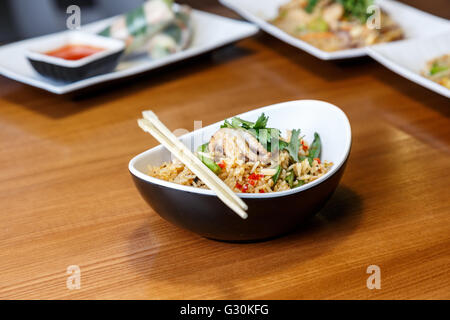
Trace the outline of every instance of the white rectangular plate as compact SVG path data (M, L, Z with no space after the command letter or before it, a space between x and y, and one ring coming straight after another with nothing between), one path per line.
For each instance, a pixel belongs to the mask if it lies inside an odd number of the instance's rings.
M53 81L40 75L34 70L25 57L26 50L30 47L61 33L35 38L14 43L0 47L0 74L20 82L58 94L64 94L104 82L134 75L182 60L207 52L222 46L253 35L258 32L258 28L251 24L196 10L193 10L192 15L194 30L194 34L191 45L185 50L157 60L152 60L146 56L130 60L125 60L120 63L114 72L71 83ZM82 30L94 33L98 32L108 25L112 18L84 26Z
M333 52L326 52L315 47L306 42L292 36L268 22L277 16L279 6L290 0L218 0L224 5L235 11L248 20L258 25L262 29L273 36L293 46L303 50L316 57L325 60L343 59L357 57L366 55L365 48L359 48L344 50ZM398 2L389 0L377 0L374 2L390 15L404 30L407 38L413 38L426 36L434 34L450 29L450 23L446 20L429 14Z
M412 39L373 46L367 49L368 54L374 59L396 73L420 85L436 92L446 97L450 98L450 90L439 84L421 75L421 73L424 69L427 62L432 59L436 58L445 54L450 54L450 30L449 32L427 38Z

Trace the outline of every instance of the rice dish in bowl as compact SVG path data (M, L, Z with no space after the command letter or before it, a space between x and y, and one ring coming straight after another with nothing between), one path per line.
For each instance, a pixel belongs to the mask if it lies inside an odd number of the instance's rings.
M299 129L287 130L287 138L281 137L281 130L274 128L267 128L268 118L263 112L254 123L234 116L230 121L226 120L219 130L212 136L209 142L200 146L197 151L197 155L203 162L209 168L235 192L240 193L267 193L294 189L315 180L327 173L332 164L327 161L321 161L320 156L322 147L319 133L314 133L314 140L310 145L306 142ZM149 165L148 174L153 177L183 185L201 188L208 188L191 170L175 158L173 162L166 162L159 166Z
M158 215L173 224L208 238L225 241L244 242L268 239L285 234L295 229L307 219L318 212L333 194L344 172L351 147L351 128L348 119L342 110L330 103L314 100L299 100L281 103L253 110L242 114L236 117L255 122L263 112L269 119L269 125L280 130L280 140L292 141L286 131L295 128L301 128L298 141L301 145L300 136L311 152L315 138L314 132L320 133L321 149L320 156L321 164L328 163L327 171L307 181L303 185L294 184L286 190L275 190L271 186L272 192L250 192L262 187L257 183L254 190L240 191L236 193L248 206L248 218L243 220L221 201L212 190L205 188L187 172L179 175L184 169L164 146L159 145L140 154L131 159L128 167L136 187L142 196ZM209 142L207 152L199 151L221 128L225 121L221 121L178 137L190 150L197 151L197 156L209 156ZM244 172L235 179L247 181L251 174L254 153L248 153L249 159L236 157L237 165L243 164ZM220 156L223 151L217 148L219 158L202 157L203 163L207 162L210 169L220 165ZM256 160L265 163L259 170L272 169L273 163L268 160L273 158L259 153ZM287 181L281 169L277 182L281 186L281 181L294 182L306 178L301 175ZM170 178L151 176L151 170L159 170L157 174L163 174L164 169ZM309 159L307 154L304 158L299 154L299 163ZM217 175L229 175L228 169L220 169L225 171ZM293 162L284 168L289 173ZM231 150L227 149L225 153L229 159ZM283 149L279 154L282 161ZM190 181L194 181L197 185L193 186ZM222 142L217 145L226 147ZM214 160L214 165L208 160ZM236 181L229 181L231 185ZM172 166L177 168L174 172Z

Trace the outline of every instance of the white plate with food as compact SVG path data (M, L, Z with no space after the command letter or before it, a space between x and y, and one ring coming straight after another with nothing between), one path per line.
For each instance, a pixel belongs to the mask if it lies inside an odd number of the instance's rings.
M55 43L61 43L62 39L69 39L74 31L66 31L14 43L0 47L0 74L20 82L58 94L64 94L105 82L135 75L195 56L234 42L258 33L258 28L252 24L235 20L173 4L170 9L164 8L164 4L171 1L155 0L150 0L134 11L123 15L96 22L82 27L78 32L122 40L126 46L123 57L113 71L108 70L115 61L109 61L109 66L105 66L103 74L93 76L86 73L88 77L77 81L68 81L74 77L65 77L66 81L50 77L60 74L58 72L48 73L44 76L46 70L45 66L40 68L31 65L29 59L42 55L40 61L55 61L65 59L60 57L44 60L42 56L49 53L44 51ZM73 49L74 45L70 43L60 49ZM183 16L177 16L185 11L189 18L188 22ZM59 66L72 67L71 63L60 63ZM130 24L128 15L133 16L134 22ZM80 60L96 63L85 57ZM96 54L101 59L103 54ZM62 51L57 48L54 52ZM142 33L147 36L141 38ZM130 29L131 24L134 29Z
M418 84L444 96L450 98L450 32L427 38L413 39L386 44L382 44L368 48L368 54L374 59L392 71Z
M342 0L218 0L224 5L235 11L248 20L255 23L268 33L285 42L323 60L343 59L357 57L366 55L366 46L406 38L414 38L432 35L449 29L450 25L448 21L395 1L387 0L376 0L372 3L381 9L380 13L381 29L368 27L367 20L372 26L375 21L370 16L375 17L375 11L369 9L370 14L366 14L371 0L348 1Z

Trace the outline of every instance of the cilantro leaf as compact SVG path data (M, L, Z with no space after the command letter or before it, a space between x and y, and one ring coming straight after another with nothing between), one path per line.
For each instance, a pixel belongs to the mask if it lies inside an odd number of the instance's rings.
M337 2L341 4L343 6L345 13L346 16L352 16L358 19L364 24L369 16L367 10L368 7L373 4L373 0L337 0Z
M279 148L280 150L287 149L287 148L289 144L289 143L286 142L282 140L280 140L279 143Z
M309 0L306 7L305 6L305 11L309 12L307 13L312 13L318 1L319 0Z
M229 120L225 120L224 122L225 123L221 125L221 128L233 128L232 124L227 121Z
M246 130L250 133L264 146L268 146L267 150L270 150L270 145L272 138L272 134L278 138L281 132L277 129L271 128L266 128L269 117L262 113L255 122L247 121L242 119L238 117L233 117L230 122L229 120L225 120L221 127L222 128L242 129Z
M266 128L267 123L268 121L268 117L263 114L265 113L262 113L259 117L255 123L252 128L257 129L261 129Z
M249 121L244 120L237 117L233 117L231 123L234 128L241 128L241 127L245 129L253 128L254 123Z

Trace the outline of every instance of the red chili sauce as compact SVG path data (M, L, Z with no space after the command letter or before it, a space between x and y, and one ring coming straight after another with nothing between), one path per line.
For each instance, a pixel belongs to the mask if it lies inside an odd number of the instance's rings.
M103 51L103 48L98 48L93 46L80 44L69 44L61 47L57 49L46 52L45 54L51 56L68 60L78 60L99 52Z

